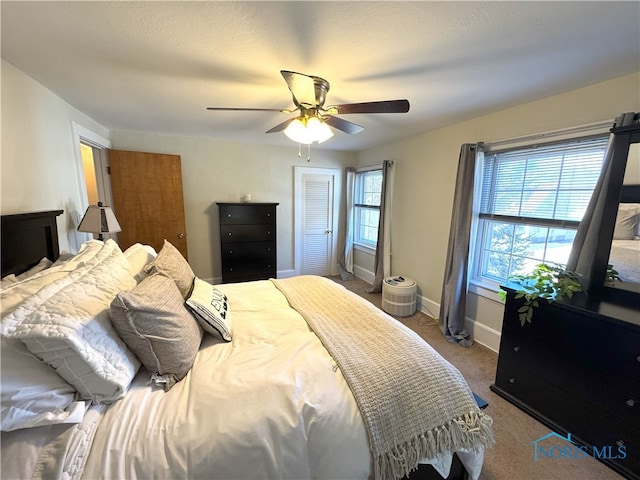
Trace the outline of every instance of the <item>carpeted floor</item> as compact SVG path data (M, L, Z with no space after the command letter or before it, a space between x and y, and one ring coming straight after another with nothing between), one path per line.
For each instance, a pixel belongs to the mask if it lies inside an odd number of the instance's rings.
M621 480L622 476L592 458L562 459L545 458L534 461L532 441L551 433L549 429L494 393L490 391L489 386L495 379L497 360L496 353L478 344L465 348L446 342L441 332L437 321L418 311L414 316L396 319L415 331L445 358L460 370L473 391L490 403L485 412L494 419L495 446L485 453L485 458L481 480ZM381 304L381 294L370 294L365 291L370 285L359 279L344 282L338 277L330 277L335 281L342 284L350 290L367 299L380 308Z

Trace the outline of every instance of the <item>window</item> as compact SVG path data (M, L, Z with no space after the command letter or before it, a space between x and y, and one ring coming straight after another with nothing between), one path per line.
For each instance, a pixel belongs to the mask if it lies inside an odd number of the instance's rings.
M381 191L382 185L382 170L372 170L356 173L355 186L355 222L354 242L367 247L376 248L377 243L378 229L380 214Z
M566 265L578 225L583 216L600 173L609 136L599 136L550 144L486 153L480 174L482 183L481 187L473 278L481 283L485 281L503 283L510 276L529 272L537 263L550 262Z

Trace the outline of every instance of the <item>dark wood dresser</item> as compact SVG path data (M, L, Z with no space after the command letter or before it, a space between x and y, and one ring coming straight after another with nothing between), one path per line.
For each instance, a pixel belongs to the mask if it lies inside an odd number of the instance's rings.
M278 203L218 203L219 210L222 271L222 283L228 283L276 278L276 257L276 207Z
M553 430L565 436L570 432L572 440L583 446L589 447L590 455L602 461L627 478L640 480L640 314L635 300L616 302L602 300L595 302L576 298L570 304L557 302L540 304L535 310L531 324L520 325L517 310L522 304L522 300L515 299L515 291L506 288L507 294L495 385L490 386L492 390ZM533 442L537 439L522 439Z

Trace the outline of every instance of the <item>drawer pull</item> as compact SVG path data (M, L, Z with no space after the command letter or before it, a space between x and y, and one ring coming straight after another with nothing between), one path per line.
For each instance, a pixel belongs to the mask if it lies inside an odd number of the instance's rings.
M233 250L229 250L229 254L233 254Z
M624 441L620 439L615 442L617 446L619 446L620 447L625 445L625 442Z
M516 378L512 377L513 378L509 378L509 380L508 380L510 384L515 384L516 382Z
M515 352L519 352L520 350L520 346L515 346L514 348L513 346L513 351Z
M640 362L640 355L636 357L636 359L639 363Z
M232 218L232 215L230 214L227 215L228 218Z
M636 403L636 401L632 398L630 398L625 401L626 405L630 407L634 407Z
M229 231L228 236L232 236L232 232L230 232Z

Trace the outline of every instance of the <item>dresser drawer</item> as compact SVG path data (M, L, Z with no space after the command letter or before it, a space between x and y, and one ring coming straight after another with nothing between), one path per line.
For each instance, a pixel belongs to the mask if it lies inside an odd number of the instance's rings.
M275 207L270 205L259 205L249 204L247 205L222 205L219 207L220 225L247 224L275 224Z
M275 244L267 242L259 242L250 244L222 244L222 262L223 274L227 273L252 270L256 270L270 272L269 275L273 276L272 272L275 272L275 264L276 260L275 249Z
M589 361L576 361L576 355L571 355L571 351L556 343L556 339L549 335L546 339L537 339L533 336L525 336L518 339L512 339L509 332L503 332L498 363L498 369L511 365L526 371L532 375L560 388L579 398L589 398L590 402L613 415L626 417L630 421L640 424L640 383L631 376L622 371L612 369L606 358L593 353L594 358Z
M254 262L259 259L271 259L275 258L276 247L274 242L246 242L244 243L224 243L221 248L222 258L226 260L232 261L245 258L250 262Z
M255 242L260 242L273 241L275 238L275 226L271 225L220 225L221 235L221 243Z
M271 265L253 264L245 264L241 265L223 265L223 276L225 283L246 281L265 280L276 277L276 270Z
M632 421L623 415L614 415L601 409L590 402L591 398L573 396L561 388L545 381L525 370L512 365L503 365L499 367L495 385L491 389L505 398L550 428L571 433L573 438L591 447L611 447L615 453L619 445L626 448L626 458L620 458L608 463L615 463L630 472L640 472L640 428L637 421Z

